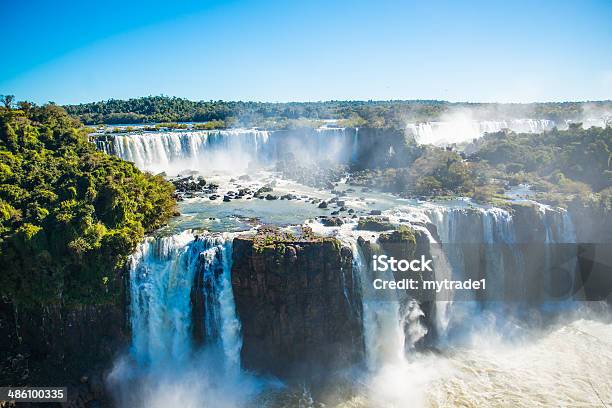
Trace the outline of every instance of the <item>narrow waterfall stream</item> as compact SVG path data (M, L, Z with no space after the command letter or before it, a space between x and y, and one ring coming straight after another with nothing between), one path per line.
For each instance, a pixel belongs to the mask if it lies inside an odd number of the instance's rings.
M188 230L174 236L149 238L139 246L130 261L130 318L132 333L132 342L129 354L118 362L109 379L117 385L117 398L122 406L160 407L165 406L209 406L207 400L216 407L233 407L243 403L259 388L259 381L240 370L240 351L242 344L239 321L236 315L231 283L232 245L233 236L229 234L194 234ZM194 304L201 306L200 314L195 312ZM194 334L196 327L201 329L202 333ZM199 343L194 340L199 337L203 339ZM200 322L195 321L197 315L201 318ZM193 302L194 297L202 300Z

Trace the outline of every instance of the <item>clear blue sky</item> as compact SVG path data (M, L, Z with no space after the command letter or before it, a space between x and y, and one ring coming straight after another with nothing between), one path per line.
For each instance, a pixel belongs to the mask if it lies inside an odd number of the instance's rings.
M0 71L0 94L15 94L17 98L43 102L71 103L161 94L207 100L307 101L337 99L442 99L456 101L544 101L612 99L612 0L590 1L389 1L333 0L235 1L173 0L123 1L49 0L14 1L0 0L0 17L3 24Z

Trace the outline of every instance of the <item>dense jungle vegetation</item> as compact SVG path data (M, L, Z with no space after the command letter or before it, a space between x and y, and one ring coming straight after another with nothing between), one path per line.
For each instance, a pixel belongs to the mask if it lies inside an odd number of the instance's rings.
M481 164L486 166L480 168L488 179L501 180L508 184L529 183L538 193L539 200L562 204L571 200L598 200L609 209L612 209L612 141L612 127L583 129L580 124L573 124L566 130L561 131L556 129L540 134L522 134L510 132L502 132L489 134L467 146L468 160L476 165Z
M21 101L15 109L5 99L5 107L0 107L0 265L0 293L3 298L26 304L55 303L94 303L112 301L116 295L117 271L125 262L145 233L161 226L175 213L174 187L161 177L141 172L133 164L97 151L88 140L86 129L62 108L51 104L40 107Z
M392 127L403 126L405 121L416 121L435 120L451 109L468 108L476 113L474 119L485 119L492 114L498 119L518 117L526 117L559 120L579 118L583 111L583 103L577 102L518 104L453 103L433 100L351 101L301 102L274 103L231 101L192 101L181 98L162 96L150 96L126 100L112 100L64 106L68 113L79 118L84 124L126 124L172 122L196 122L221 121L227 126L257 126L271 128L285 128L294 125L294 121L341 119L348 125L354 125L376 127ZM603 106L612 107L611 102L594 102L593 106Z
M555 129L539 134L527 134L505 131L486 135L470 144L460 151L429 146L417 146L407 139L404 150L412 152L413 159L408 163L377 168L364 169L354 172L353 183L378 188L408 196L449 197L459 195L471 197L478 201L503 205L504 194L507 189L522 183L531 184L539 201L561 205L575 201L612 211L612 127L583 129L579 123L564 130Z

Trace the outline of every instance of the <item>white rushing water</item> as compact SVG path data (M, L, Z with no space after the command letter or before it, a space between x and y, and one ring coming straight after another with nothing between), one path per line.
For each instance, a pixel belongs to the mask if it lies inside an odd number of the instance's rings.
M415 137L416 142L420 144L429 144L441 146L457 143L470 142L474 139L480 138L486 133L498 132L504 129L522 133L540 133L552 129L555 125L554 121L543 119L517 119L496 121L492 120L488 121L482 121L467 119L462 120L415 123L407 124L407 128Z
M164 172L169 175L175 175L182 171L193 170L202 172L223 171L230 173L243 173L251 166L272 164L287 154L291 154L291 159L300 162L314 163L323 161L348 162L356 156L357 136L356 132L348 132L343 128L325 128L296 131L268 131L253 129L248 129L181 131L164 131L109 135L106 141L99 141L97 145L99 149L134 163L141 169L157 173Z
M235 311L230 277L231 265L231 238L224 236L194 236L190 231L169 237L151 238L141 245L131 259L130 278L131 303L130 308L132 333L132 353L139 364L144 365L166 363L170 360L180 363L190 358L194 350L192 340L192 310L191 297L196 277L201 279L202 295L204 302L204 329L207 340L220 344L228 364L238 365L241 342L239 333L240 327Z
M119 360L109 378L121 406L157 407L178 406L202 407L206 406L233 407L244 403L259 387L260 381L240 371L240 352L242 344L239 321L236 315L231 282L231 262L232 236L227 234L206 234L197 236L188 231L169 237L148 238L130 258L130 317L132 332L132 343L129 355ZM203 344L194 344L194 314L192 299L193 295L202 297Z

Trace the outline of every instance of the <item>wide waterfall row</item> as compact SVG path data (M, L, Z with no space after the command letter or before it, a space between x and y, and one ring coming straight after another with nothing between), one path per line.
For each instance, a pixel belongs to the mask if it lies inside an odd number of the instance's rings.
M486 133L498 132L504 129L508 129L515 132L526 133L540 133L544 131L552 129L555 125L554 121L543 119L512 119L514 120L492 121L478 121L470 120L439 122L429 122L417 124L407 124L408 128L414 135L417 143L422 144L447 145L455 143L470 142L474 139L481 137Z
M452 280L461 281L486 279L487 290L481 295L469 291L448 290L434 295L435 303L429 305L430 299L418 299L418 303L401 291L392 291L379 295L368 294L362 297L363 307L363 327L368 368L376 369L403 356L429 332L428 339L442 344L471 331L482 322L484 315L500 324L515 318L530 308L542 309L572 305L577 284L576 243L575 229L567 212L561 209L533 208L528 214L534 219L526 219L527 215L496 208L460 208L432 206L424 210L413 209L411 214L402 213L397 219L414 219L413 226L429 243L428 254L432 260L436 281ZM372 272L360 246L356 242L356 234L343 239L353 248L354 268L362 285L362 294L367 293L374 278L393 279L391 272ZM422 310L429 314L425 318Z
M322 128L285 131L263 131L252 129L241 129L210 131L182 131L150 132L102 136L96 142L98 149L135 163L140 169L156 172L165 172L171 176L185 170L208 171L245 171L249 165L270 165L283 158L312 163L327 161L347 163L354 157L357 146L355 132L350 132L342 128Z
M354 315L361 319L366 366L373 371L403 361L415 346L436 340L440 346L469 333L492 316L499 323L523 313L531 307L541 308L551 301L571 301L572 288L575 284L575 248L566 246L575 242L574 228L567 212L559 209L531 208L529 214L495 208L466 208L430 206L414 210L413 225L420 235L417 247L432 257L435 280L487 279L487 292L481 296L466 291L455 291L433 299L413 299L404 291L390 291L375 297L367 287L374 278L393 279L393 273L372 272L368 259L372 254L385 252L384 245L377 245L371 233L345 228L337 235L353 252L353 281L361 286L361 312ZM211 235L195 236L189 231L174 236L149 239L141 245L131 259L130 277L132 342L131 356L143 367L158 366L169 361L176 363L186 362L200 350L215 350L223 357L224 367L240 367L240 352L242 343L231 283L232 239L227 236Z
M241 343L239 332L240 326L235 311L230 278L232 241L222 236L194 236L188 231L174 236L147 239L131 257L130 278L130 317L132 332L132 355L140 366L151 366L171 362L177 364L188 361L196 349L194 342L196 328L202 328L198 336L204 339L204 344L221 348L228 366L238 366ZM198 314L194 309L194 303L202 307ZM200 318L199 322L194 321L196 315Z

